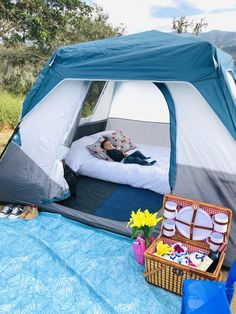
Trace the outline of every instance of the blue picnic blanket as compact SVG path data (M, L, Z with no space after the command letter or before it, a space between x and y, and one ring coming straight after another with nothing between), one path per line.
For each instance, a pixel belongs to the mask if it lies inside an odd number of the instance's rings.
M105 231L89 227L56 214L41 213L37 218L31 221L0 219L1 232L0 251L1 274L0 287L0 313L21 314L32 314L36 313L51 314L110 313L156 313L161 314L168 313L174 314L180 313L181 298L163 290L147 284L143 276L143 268L135 262L132 251L130 239Z

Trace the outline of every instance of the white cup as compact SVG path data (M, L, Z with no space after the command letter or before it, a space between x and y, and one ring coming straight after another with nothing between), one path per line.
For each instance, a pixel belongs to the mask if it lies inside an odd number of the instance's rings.
M212 218L214 227L214 231L220 232L221 233L225 233L227 231L228 223L228 216L226 214L222 213L217 213L219 214L215 214Z
M165 219L164 222L163 227L163 231L162 231L165 236L170 237L174 236L175 232L175 221L170 219Z
M206 241L209 245L211 250L213 251L217 251L222 243L223 243L224 239L224 238L223 234L216 232L212 232L210 236L206 239Z
M164 212L164 217L168 219L174 219L176 217L177 205L175 202L168 201L165 203Z

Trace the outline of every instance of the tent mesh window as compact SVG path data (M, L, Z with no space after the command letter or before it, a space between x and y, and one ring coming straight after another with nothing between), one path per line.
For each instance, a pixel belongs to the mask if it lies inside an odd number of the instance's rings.
M106 83L105 81L96 81L92 82L85 99L83 105L81 117L84 118L89 116L93 113L94 109L103 90Z

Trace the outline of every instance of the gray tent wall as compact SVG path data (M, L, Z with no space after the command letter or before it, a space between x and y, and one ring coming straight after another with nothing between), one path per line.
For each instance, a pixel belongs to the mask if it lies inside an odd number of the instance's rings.
M82 104L87 93L90 83L89 81L69 80L65 80L61 82L42 99L39 104L24 117L20 122L18 130L13 139L2 156L0 164L0 176L3 186L0 192L0 200L7 202L15 202L22 203L26 202L39 204L56 201L70 196L69 188L64 178L64 174L62 161L68 150L68 138L73 130L73 126L77 123Z

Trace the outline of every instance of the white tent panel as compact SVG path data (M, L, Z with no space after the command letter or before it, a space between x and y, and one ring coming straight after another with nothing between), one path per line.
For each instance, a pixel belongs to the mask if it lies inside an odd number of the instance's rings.
M177 126L176 158L178 164L186 165L218 171L232 174L236 174L236 143L215 113L203 97L191 84L185 83L167 83L169 89L171 93L175 103Z
M160 123L155 123L139 121L133 120L112 118L108 118L106 130L121 130L128 136L136 143L139 143L159 146L170 147L170 139L169 124L165 123L164 124Z
M51 179L65 187L67 185L64 179L64 174L61 160L65 157L66 151L63 145L75 121L87 92L89 83L77 80L64 80L59 84L44 98L40 102L23 120L20 127L20 132L22 145L21 148L36 164L48 174Z
M90 122L105 120L107 119L109 113L112 100L114 91L115 84L116 83L111 81L105 86L104 90L101 95L94 110L93 114L91 117Z
M150 122L154 122L169 123L169 111L164 97L160 90L151 82L139 81L131 81L127 82L118 82L116 86L110 112L108 117L115 118L120 118L127 119Z
M231 92L233 95L236 101L236 85L234 80L233 75L231 71L227 71L226 74L228 81L228 83L230 87Z

